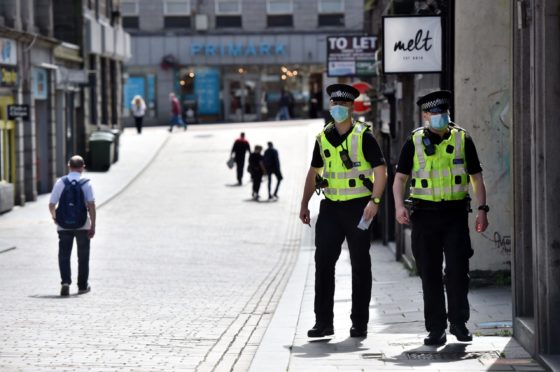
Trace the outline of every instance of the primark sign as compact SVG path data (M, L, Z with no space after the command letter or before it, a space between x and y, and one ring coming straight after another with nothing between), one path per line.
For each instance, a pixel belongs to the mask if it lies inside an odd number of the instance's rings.
M383 20L383 70L385 74L398 73L436 73L442 71L443 38L442 33L441 16L385 16Z
M192 43L190 49L191 56L220 57L246 57L269 56L281 56L286 54L286 45L283 43L265 43L267 42L255 43L250 41L246 43L233 43L231 42L222 44L204 43Z

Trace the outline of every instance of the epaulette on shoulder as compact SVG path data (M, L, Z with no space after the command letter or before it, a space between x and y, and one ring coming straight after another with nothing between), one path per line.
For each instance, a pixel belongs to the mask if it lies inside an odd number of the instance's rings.
M465 132L467 131L463 128L452 122L450 122L450 126L453 128L459 130L457 131L461 131Z
M426 128L422 126L423 127L419 127L413 130L412 132L413 134L418 132L421 131L422 131Z

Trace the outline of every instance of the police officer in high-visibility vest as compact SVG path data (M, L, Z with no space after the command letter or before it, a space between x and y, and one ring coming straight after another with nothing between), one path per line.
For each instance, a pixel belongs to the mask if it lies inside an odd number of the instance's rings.
M316 323L308 332L308 337L322 337L334 334L333 321L333 313L335 282L335 266L345 239L347 240L352 270L352 303L350 337L366 337L372 284L369 224L377 213L386 182L386 171L385 160L369 126L353 119L353 102L360 95L357 89L345 84L334 84L327 87L327 92L330 96L330 113L335 121L328 124L317 136L311 164L306 180L300 210L300 219L305 224L310 224L310 213L308 203L316 187L321 188L325 196L321 203L315 231L315 295L314 308Z
M452 101L452 93L448 91L435 91L420 98L417 102L422 112L423 127L414 130L402 149L397 167L393 188L397 221L401 224L412 224L412 249L423 290L425 325L429 335L423 340L426 345L441 345L446 343L447 320L450 324L450 332L460 341L472 341L472 336L466 325L470 315L469 303L467 298L469 283L469 259L473 254L469 237L468 214L470 209L469 182L473 185L474 195L478 203L475 229L478 233L485 231L488 225L487 215L489 208L486 204L486 192L480 163L474 143L466 131L450 121L449 108ZM405 185L410 176L410 197L411 213L406 209L403 197ZM445 301L444 286L447 294L447 312ZM442 274L444 258L445 268Z

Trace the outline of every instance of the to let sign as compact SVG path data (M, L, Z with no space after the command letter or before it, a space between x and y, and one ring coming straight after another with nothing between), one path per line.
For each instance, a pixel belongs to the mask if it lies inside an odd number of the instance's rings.
M394 73L417 73L442 72L442 56L443 44L441 20L441 16L385 16L383 20L383 69L385 74Z
M329 77L349 76L371 76L376 75L376 70L375 65L376 61L375 54L377 37L373 36L355 35L351 36L333 36L327 37L327 49L328 71L327 71Z
M13 120L19 118L23 119L24 120L29 120L29 105L17 104L13 104L15 105L8 105L7 110L8 114L8 118L9 120Z

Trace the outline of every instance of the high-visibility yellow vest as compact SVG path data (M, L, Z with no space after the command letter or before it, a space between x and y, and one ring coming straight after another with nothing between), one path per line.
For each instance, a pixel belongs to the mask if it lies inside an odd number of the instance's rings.
M372 167L363 154L362 143L363 135L369 127L365 124L361 122L356 122L345 140L341 145L334 147L327 139L325 133L333 127L334 123L329 123L317 137L321 155L324 163L322 177L328 181L328 186L322 190L327 199L335 201L345 201L358 198L371 196L372 192L365 186L360 176L362 174L364 179L368 179L373 183ZM342 160L340 154L345 148L353 163L352 169L347 169Z
M411 177L410 198L435 202L463 200L468 196L468 190L469 176L466 170L465 147L465 131L457 127L449 127L451 131L450 136L439 144L433 146L436 152L432 155L427 155L425 151L426 147L422 140L426 137L425 128L419 128L413 132L412 139L414 144L415 152Z

